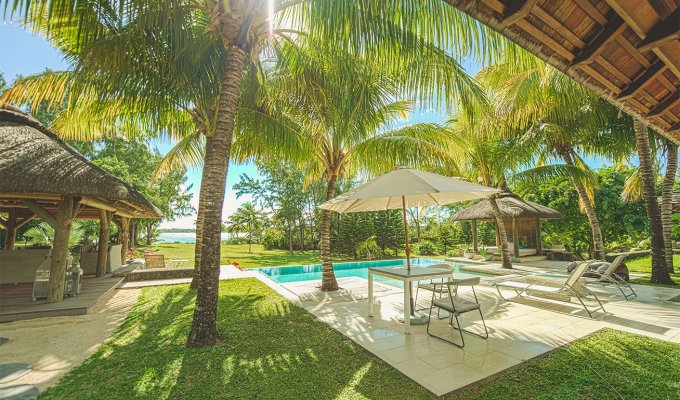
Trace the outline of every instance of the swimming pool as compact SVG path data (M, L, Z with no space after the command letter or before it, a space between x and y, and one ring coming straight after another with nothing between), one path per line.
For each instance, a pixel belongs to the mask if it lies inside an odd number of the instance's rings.
M257 268L252 270L259 272L279 283L296 282L314 280L321 280L321 274L322 268L321 264L314 264L310 265ZM394 259L387 260L354 262L334 263L333 265L335 274L337 278L348 277L358 277L367 279L369 267L406 267L406 259ZM477 276L482 277L488 277L493 275L468 271L461 271L460 267L463 263L449 262L442 260L423 258L415 258L411 260L411 266L426 266L443 263L449 263L455 266L454 276L457 278L464 278ZM379 276L375 276L375 281L398 287L403 287L401 281Z

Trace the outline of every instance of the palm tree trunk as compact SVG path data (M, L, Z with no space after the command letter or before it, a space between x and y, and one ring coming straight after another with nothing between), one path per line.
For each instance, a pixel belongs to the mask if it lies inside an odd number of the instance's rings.
M246 51L236 45L231 45L228 50L221 87L215 133L206 138L206 148L199 200L199 209L204 208L200 267L193 321L186 345L190 348L216 344L219 340L216 324L217 304L218 300L222 210L225 194L225 187L229 161L241 79L244 71Z
M332 211L328 210L322 210L321 242L320 240L322 267L322 278L321 291L333 291L338 290L338 285L335 276L332 263L330 243L331 235L331 223ZM328 181L327 186L326 201L330 200L335 197L335 192L337 177L338 176L332 175Z
M201 253L203 238L204 207L200 207L200 198L199 201L199 207L197 213L196 227L195 238L195 257L193 277L190 286L191 289L196 289L198 285L199 278L199 274L201 262Z
M665 143L667 155L666 169L663 184L661 207L661 217L663 229L666 265L666 267L669 273L674 273L672 241L671 235L672 223L672 204L673 188L676 178L678 162L678 147L669 141Z
M53 227L55 231L51 256L50 273L48 287L47 302L52 303L59 302L63 299L64 283L69 254L68 243L74 214L73 212L75 205L73 196L64 196L66 197L57 204L58 208L55 217L56 223Z
M253 233L251 229L249 232L249 248L248 252L251 253L252 253L251 248L252 250L252 239Z
M584 207L587 218L591 227L592 239L592 259L605 260L605 255L603 238L598 220L593 203L592 203L585 187L582 183L572 178L572 182L579 196L579 198ZM575 166L571 153L571 150L560 153L565 163L570 166Z
M509 269L513 268L507 239L507 235L502 215L499 208L497 203L497 199L496 195L492 195L489 199L490 204L494 212L494 215L498 229L501 243L502 255L502 268Z
M656 175L653 168L647 127L640 120L635 119L634 124L639 162L640 173L642 184L642 191L650 224L652 256L652 270L651 283L666 284L674 284L669 275L666 265L664 246L663 230L659 206L656 195Z

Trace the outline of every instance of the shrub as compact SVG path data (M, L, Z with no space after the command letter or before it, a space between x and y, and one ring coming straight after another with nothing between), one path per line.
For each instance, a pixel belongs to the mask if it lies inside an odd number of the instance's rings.
M273 228L269 228L265 230L263 238L263 245L266 250L285 248L286 244L286 236L283 231Z
M433 243L425 240L419 243L418 242L415 252L420 255L434 255L435 253L435 248Z
M370 260L382 258L383 253L376 240L376 236L372 236L361 242L360 242L356 249L357 255L361 258L365 258Z

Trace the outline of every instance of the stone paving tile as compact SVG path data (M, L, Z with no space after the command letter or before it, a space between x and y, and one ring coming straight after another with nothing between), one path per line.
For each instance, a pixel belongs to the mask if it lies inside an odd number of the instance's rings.
M413 326L411 335L403 335L403 326L396 320L403 312L403 294L400 289L375 285L374 317L368 317L367 282L360 278L342 278L338 281L343 290L330 294L321 292L316 288L317 282L300 282L280 285L284 290L297 295L297 303L326 323L437 395L442 395L533 358L606 327L624 330L680 343L680 304L666 301L673 294L672 289L644 287L636 290L646 301L627 301L609 288L595 288L605 305L605 313L598 311L591 320L579 304L524 300L520 303L503 301L487 281L479 286L477 291L489 332L489 339L485 340L464 333L466 347L461 349L427 334L425 326ZM448 326L448 318L432 321L432 331L449 339L460 340L459 334ZM461 318L462 327L478 331L481 327L479 316L469 312ZM418 305L425 308L428 303L421 298Z

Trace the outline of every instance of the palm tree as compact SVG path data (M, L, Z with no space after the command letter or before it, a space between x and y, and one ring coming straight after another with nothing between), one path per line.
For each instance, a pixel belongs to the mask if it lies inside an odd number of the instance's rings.
M592 231L592 256L597 259L604 259L604 241L594 205L594 189L597 182L596 174L591 170L581 156L598 154L612 160L618 160L628 156L632 148L632 134L627 123L628 119L619 117L616 109L608 103L600 99L593 93L571 80L560 72L538 60L520 65L501 64L487 68L480 73L480 80L496 93L499 108L506 113L507 123L499 125L506 135L516 135L519 130L525 141L541 145L538 149L537 168L524 173L524 178L559 174L569 178L577 191L582 212L586 214ZM560 160L562 165L553 163Z
M200 346L217 342L216 317L221 209L243 74L248 69L260 70L259 58L271 42L292 40L303 31L324 38L338 47L347 47L395 76L410 94L429 101L433 96L450 104L454 93L467 102L473 102L475 93L460 64L444 50L458 50L461 57L475 51L479 55L493 55L502 43L499 36L438 0L348 1L316 0L312 2L251 0L154 2L125 0L103 4L98 1L63 0L36 2L12 1L11 12L20 10L36 31L44 33L73 61L79 87L71 93L72 105L90 101L90 107L81 107L91 118L70 118L71 123L83 130L91 126L110 132L112 127L127 127L133 132L146 131L169 132L184 137L197 131L205 140L204 166L199 201L201 237L198 292L193 323L187 346ZM78 107L69 107L69 112L77 114Z
M247 232L249 245L248 252L251 253L254 234L261 231L264 227L266 222L266 215L260 210L256 209L254 204L250 202L246 202L236 210L227 222L227 229L232 232Z
M669 275L669 271L666 266L664 235L659 205L656 194L656 173L654 169L649 140L649 132L646 126L639 120L635 118L634 125L639 164L641 187L650 224L651 238L652 266L652 272L650 282L655 283L671 285L675 284Z
M288 125L295 127L288 132L298 139L288 141L287 148L279 148L309 171L309 177L322 177L326 182L326 200L334 199L338 178L381 173L400 165L440 166L446 156L441 147L442 141L441 128L434 124L417 124L395 127L397 121L405 119L412 106L408 101L393 100L400 95L399 83L377 70L366 60L347 54L327 58L324 47L310 41L281 48L283 55L263 88L267 108L286 119ZM321 257L323 268L321 289L328 292L338 288L333 269L330 245L331 211L323 211L320 238Z
M676 181L678 157L677 146L667 140L663 139L655 134L653 138L658 140L650 141L649 150L653 169L656 178L660 175L661 165L653 155L661 152L660 147L666 155L665 160L666 169L663 177L662 192L660 203L660 212L663 231L666 268L670 273L674 273L672 241L672 200L673 188ZM641 177L641 169L637 168L627 179L620 197L626 202L632 202L640 200L646 195L643 189L643 183Z
M665 249L666 268L670 274L675 272L673 261L672 234L672 203L673 191L677 176L678 162L678 146L667 140L664 144L666 155L666 168L663 183L661 205L660 207Z

